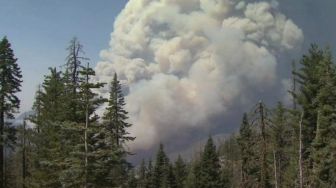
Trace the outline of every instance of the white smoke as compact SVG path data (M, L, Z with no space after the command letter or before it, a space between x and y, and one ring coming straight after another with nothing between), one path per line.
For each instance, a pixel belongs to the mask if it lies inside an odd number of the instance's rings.
M211 125L210 118L224 114L233 106L248 99L251 92L269 87L275 82L277 61L275 54L297 48L303 41L302 31L289 19L279 12L276 1L248 3L236 0L130 0L115 21L114 30L111 35L110 48L101 52L101 61L96 65L97 81L110 82L115 71L129 89L126 98L127 106L133 126L130 131L136 137L136 141L132 147L136 149L147 149L158 142L174 138L185 130L196 129Z

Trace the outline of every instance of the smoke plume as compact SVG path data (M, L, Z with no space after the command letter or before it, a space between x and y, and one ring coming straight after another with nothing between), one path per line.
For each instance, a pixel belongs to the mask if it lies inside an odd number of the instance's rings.
M124 85L128 112L133 126L129 131L136 137L136 141L131 147L135 149L148 149L158 142L178 138L185 130L203 130L211 125L211 118L225 114L235 105L247 103L252 93L272 86L277 79L276 71L277 65L276 54L295 49L303 42L303 34L300 28L278 10L278 5L277 1L267 2L247 2L236 0L130 0L115 21L114 30L111 35L110 48L101 52L101 60L96 67L97 80L110 83L115 71ZM100 92L106 94L106 89Z

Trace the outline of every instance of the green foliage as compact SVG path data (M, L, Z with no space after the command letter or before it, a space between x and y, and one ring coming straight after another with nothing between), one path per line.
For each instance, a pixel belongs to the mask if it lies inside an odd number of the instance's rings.
M260 174L260 167L258 164L259 159L258 152L257 148L258 138L255 131L252 127L248 121L247 116L247 114L244 114L242 122L240 129L240 135L238 139L238 143L240 147L241 152L242 168L242 181L241 183L243 187L252 187L252 185L257 184Z
M220 163L222 168L221 171L221 176L223 184L223 187L239 187L241 183L242 176L242 172L240 156L241 156L239 143L238 142L238 136L236 135L232 135L219 144L218 152L220 157Z
M31 141L35 145L34 162L34 169L32 172L32 183L41 187L45 186L52 187L56 187L60 186L59 178L62 167L60 162L64 155L61 141L61 122L64 121L64 107L62 101L64 84L61 76L61 72L57 71L56 68L50 68L50 74L46 76L41 88L37 91L36 100L34 106L36 114L30 118L36 125L37 130L34 135Z
M167 187L168 172L169 166L169 160L164 151L163 144L160 144L160 146L156 156L155 164L154 168L153 179L153 183L154 187Z
M171 164L169 164L168 169L166 180L166 186L162 186L164 187L171 188L177 188L177 184L176 179L173 168L173 165Z
M83 61L88 61L89 59L84 56L83 46L80 43L77 38L73 38L70 42L68 48L67 47L68 54L66 58L65 71L63 74L64 86L64 103L67 108L66 113L66 119L73 122L78 122L84 119L86 116L81 113L77 113L81 110L76 109L82 107L79 102L80 96L79 92L80 88L81 81L81 71L84 67L83 66Z
M4 157L4 146L8 143L8 139L5 140L6 136L5 123L5 119L12 119L14 118L13 114L19 109L20 101L16 94L21 91L22 74L16 59L13 51L9 42L5 36L0 42L0 187L4 187L5 185Z
M304 111L303 126L303 148L305 184L315 187L329 186L332 181L331 174L333 173L330 167L334 160L335 160L329 150L330 142L335 134L333 128L334 120L335 98L335 67L332 62L331 53L329 49L322 50L316 45L312 45L309 51L308 55L304 55L300 62L301 67L296 74L300 85L300 89L296 94L296 99Z
M336 92L336 77L334 65L332 63L332 59L330 51L326 51L324 57L321 61L319 68L319 82L324 83L321 87L317 96L318 105L317 109L317 113L316 132L314 140L311 147L313 147L311 156L313 161L313 177L312 182L313 186L318 187L334 187L335 185L334 179L332 175L333 173L332 164L335 159L333 155L332 150L331 141L334 140L336 130L334 126L335 122Z
M127 188L137 188L138 182L135 176L135 174L134 170L130 170L130 172L127 179Z
M180 155L178 155L178 157L175 163L174 172L176 179L176 187L179 188L183 188L185 186L185 182L187 177L187 167L184 161Z
M274 116L272 119L273 123L271 128L270 133L272 140L273 164L274 162L273 169L273 173L276 173L277 177L273 179L276 181L278 187L285 187L285 177L288 172L288 168L290 164L291 158L294 158L293 155L288 155L291 151L290 152L291 146L296 143L293 143L294 131L289 125L291 124L288 122L289 116L287 110L283 107L282 103L278 103L278 104L275 110Z
M146 186L147 172L148 174L147 168L145 162L145 160L143 159L140 166L139 170L138 185L139 188L145 188Z
M20 101L16 94L21 91L22 75L21 71L17 63L17 59L14 57L14 53L9 42L5 36L0 42L0 82L1 80L0 87L1 85L0 94L0 112L8 118L13 118L13 113L19 109Z
M273 109L267 109L261 101L256 108L252 109L253 114L244 114L239 133L227 138L219 145L218 150L210 136L200 155L190 161L184 160L179 155L175 163L171 163L161 143L156 155L154 167L150 159L147 165L143 159L139 168L133 168L126 158L131 154L126 144L135 140L127 130L132 126L129 122L122 86L115 73L109 87L109 99L104 99L93 91L103 87L104 83L92 83L91 79L95 74L94 70L88 66L84 67L83 63L89 59L84 57L83 47L76 38L70 42L66 64L64 72L52 67L37 90L33 107L35 113L28 119L35 125L31 127L14 127L4 119L11 119L19 107L20 101L15 94L20 91L22 75L10 44L4 37L0 42L0 147L1 187L92 187L166 188L174 188L269 187L336 187L336 71L330 49L321 49L316 45L312 45L307 54L302 57L299 69L294 71L294 80L299 90L292 90L294 109L289 109L280 103ZM97 111L106 102L108 103L102 118L97 115ZM300 185L299 168L303 168L303 185ZM299 130L300 120L299 114L303 114L302 135ZM299 164L299 157L303 152L303 163ZM302 140L303 145L302 152L298 149Z
M318 102L317 97L319 92L321 88L324 83L320 82L320 77L321 75L319 70L324 58L324 51L320 49L316 44L313 44L309 50L308 54L303 56L300 62L301 68L295 73L299 86L299 91L295 94L295 98L297 102L301 107L304 112L303 125L303 146L304 144L303 155L304 159L308 166L305 168L308 169L312 167L312 162L310 159L311 144L315 138L316 124L317 120ZM310 172L306 172L307 176Z
M199 165L199 161L195 161L197 160L193 161L192 161L189 166L188 173L186 180L186 186L184 187L189 188L198 188L199 186L199 179L197 179L198 174L200 166Z
M146 178L146 186L144 187L149 188L155 188L154 183L154 168L152 164L152 162L153 161L149 160L147 169Z
M126 129L132 125L127 122L128 116L127 117L128 112L124 110L125 102L121 88L121 85L117 77L117 74L114 74L114 77L111 83L110 90L110 96L108 102L108 106L104 115L103 118L106 129L112 133L110 134L113 134L114 143L118 146L122 146L126 141L133 141L134 137L129 136L129 134Z
M94 141L95 139L94 153L96 160L94 167L102 170L93 170L98 174L94 176L98 178L95 182L98 182L103 185L107 185L114 186L123 185L127 183L127 175L129 170L131 166L126 160L126 158L129 153L125 147L125 143L133 140L136 138L129 136L127 129L132 125L127 122L127 112L124 108L125 103L120 84L116 74L115 75L110 87L110 96L107 101L108 105L104 114L103 118L103 123L97 127L98 131L95 136Z
M211 137L210 136L204 148L204 150L201 157L200 163L200 167L199 172L196 176L197 179L199 179L199 183L198 187L207 188L218 188L222 187L220 166L219 159L216 149L216 147Z

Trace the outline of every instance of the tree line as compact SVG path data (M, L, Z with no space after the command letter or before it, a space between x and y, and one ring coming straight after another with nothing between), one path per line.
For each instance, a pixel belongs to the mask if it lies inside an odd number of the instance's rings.
M95 72L88 64L89 59L84 56L83 47L75 37L67 48L68 54L64 70L59 70L55 68L50 68L50 73L46 75L43 82L38 88L33 106L34 114L27 117L22 125L15 128L11 141L14 145L14 150L6 155L6 165L1 172L3 173L1 187L116 187L125 185L131 165L126 159L129 152L126 147L125 143L134 140L126 130L132 125L127 122L128 116L124 108L125 103L121 86L116 74L109 85L109 98L104 98L97 95L94 90L104 87L105 83L94 83L90 81ZM17 67L16 60L13 54L8 54L3 47L12 52L6 38L2 40L8 45L1 46L1 65L8 60L8 64ZM95 111L104 104L107 104L103 115L99 117ZM8 107L18 108L19 100L16 98L8 98L9 103L14 99L18 101L14 105L8 104ZM3 75L8 79L13 79L18 82L18 89L22 81L12 76ZM12 108L2 113L6 113L4 120L11 117ZM1 83L12 84L10 82L1 80ZM26 122L30 122L31 126L27 126ZM4 93L5 97L10 94ZM5 144L10 142L5 140Z
M124 107L125 103L122 86L115 73L111 83L92 82L91 78L96 74L89 64L89 59L84 56L83 47L75 37L68 46L68 55L62 69L51 68L36 92L32 115L27 116L21 125L14 126L12 120L19 107L20 101L16 94L21 91L22 75L10 44L6 37L0 41L0 178L0 187L42 187L86 187L173 188L229 188L233 187L250 188L315 187L327 188L336 187L336 69L330 48L321 49L314 43L306 54L292 66L292 87L289 92L292 97L292 106L285 106L280 102L272 108L260 101L243 115L239 131L217 143L210 136L202 149L191 159L184 159L180 154L174 162L165 153L163 144L160 144L154 160L144 159L140 165L134 166L127 161L128 155L133 155L126 144L135 140L126 130L132 126L128 121L128 114ZM95 91L107 85L109 89L109 98L100 97ZM97 113L97 109L105 107L101 118Z

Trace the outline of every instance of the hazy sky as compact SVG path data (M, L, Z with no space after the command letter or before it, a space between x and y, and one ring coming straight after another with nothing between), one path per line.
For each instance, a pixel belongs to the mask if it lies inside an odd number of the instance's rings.
M23 76L24 81L22 89L23 91L20 95L22 102L22 112L30 109L33 102L34 94L38 84L43 81L43 77L48 71L48 67L64 65L66 54L66 48L70 40L75 36L79 39L84 46L84 51L94 65L98 61L100 50L107 47L111 32L113 28L114 19L126 3L126 0L99 0L99 1L85 0L0 0L0 37L7 36L12 45L19 64L23 72Z

